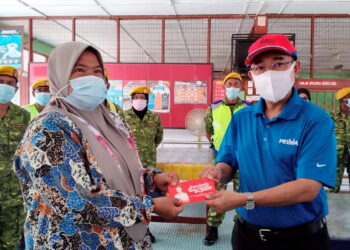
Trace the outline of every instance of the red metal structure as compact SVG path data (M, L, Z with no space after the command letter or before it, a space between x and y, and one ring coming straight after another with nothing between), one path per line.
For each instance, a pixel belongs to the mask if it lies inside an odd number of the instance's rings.
M86 16L18 17L0 17L1 25L8 25L23 26L28 39L27 46L29 53L28 62L35 62L34 52L40 54L35 48L34 43L43 30L46 38L53 40L54 32L61 32L59 43L71 40L90 42L103 50L111 46L107 62L113 63L213 63L213 80L222 79L229 70L230 52L229 37L235 33L259 33L263 32L276 33L296 33L296 43L303 70L300 78L314 82L320 81L324 82L331 81L336 78L336 84L331 86L321 85L304 86L315 92L333 92L345 86L350 79L349 64L346 58L350 58L347 48L339 52L339 48L346 48L350 38L347 30L350 24L350 15L318 14L269 14L267 15L220 15L156 16ZM29 83L22 82L21 100L23 105L29 101L28 94L24 89L29 87ZM104 31L106 24L114 26L113 32ZM86 37L95 33L99 33L98 38L87 38ZM334 66L345 66L341 70ZM53 25L59 29L52 29ZM331 51L327 55L324 51Z

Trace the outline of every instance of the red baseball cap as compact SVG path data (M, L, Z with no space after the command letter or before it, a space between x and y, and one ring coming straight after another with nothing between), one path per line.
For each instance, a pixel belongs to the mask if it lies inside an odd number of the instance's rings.
M276 50L281 51L295 58L296 60L297 56L297 52L296 49L292 43L285 35L281 34L267 34L261 37L250 46L248 50L248 55L245 61L245 65L249 66L252 64L253 60L255 57L263 52L271 50Z

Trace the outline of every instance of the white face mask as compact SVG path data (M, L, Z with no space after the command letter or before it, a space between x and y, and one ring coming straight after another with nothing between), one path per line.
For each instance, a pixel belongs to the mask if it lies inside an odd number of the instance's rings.
M252 73L254 83L257 93L263 98L268 101L275 103L279 101L284 98L291 89L294 83L295 79L294 73L294 69L295 61L288 70L283 71L279 71L269 70L259 75L255 75Z

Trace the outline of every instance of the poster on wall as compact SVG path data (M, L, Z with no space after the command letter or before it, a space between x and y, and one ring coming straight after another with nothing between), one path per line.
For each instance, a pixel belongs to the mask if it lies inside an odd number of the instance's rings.
M109 80L108 82L110 83L110 87L107 93L107 99L120 107L122 107L123 91L123 81L121 80Z
M123 82L126 83L123 89L123 95L122 102L122 106L124 110L130 109L132 105L131 102L130 94L131 90L137 86L147 85L146 84L146 80L127 80Z
M147 81L147 86L150 87L152 93L149 95L149 99L148 108L153 111L158 112L165 113L169 113L170 109L170 81L162 81L164 80L153 81L149 80L151 81Z
M0 26L0 65L8 65L12 66L16 68L22 68L22 29L18 28L1 28Z
M223 84L223 80L214 80L213 83L213 101L215 101L223 99L225 96L225 89Z
M117 100L117 104L120 104L120 91L122 87L121 107L130 109L131 105L129 93L134 86L146 85L151 87L155 95L152 99L150 104L158 113L161 119L164 128L185 128L185 118L190 111L195 108L201 108L206 109L211 100L212 92L212 80L213 64L150 64L110 63L105 65L109 70L109 75L110 83L115 87L111 94L112 102ZM47 76L47 63L29 63L29 83L39 78L43 78ZM175 81L181 81L177 84L178 88L184 81L185 92L195 89L200 89L201 95L197 93L196 98L187 97L183 97L182 103L175 104ZM197 80L205 81L197 84ZM202 87L206 86L205 91Z
M207 82L205 81L175 81L174 94L174 104L203 104L207 103Z

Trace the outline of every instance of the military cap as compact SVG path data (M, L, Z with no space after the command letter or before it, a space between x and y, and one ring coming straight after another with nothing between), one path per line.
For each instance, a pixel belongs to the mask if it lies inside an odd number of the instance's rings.
M336 95L336 99L339 99L337 100L341 99L347 95L350 94L350 87L346 88L343 88L338 91Z
M133 88L130 93L130 95L137 94L149 94L151 93L151 89L149 87L145 86L138 86L134 88Z
M225 84L225 82L229 79L237 79L241 81L242 81L241 75L238 73L236 72L232 72L228 74L224 79L223 84Z
M48 84L48 80L46 79L38 79L34 81L32 85L32 87L31 85L33 92L36 88L41 87L46 87L50 86Z
M4 75L8 76L13 77L18 81L18 70L15 68L11 66L6 65L4 66L0 66L0 75Z

